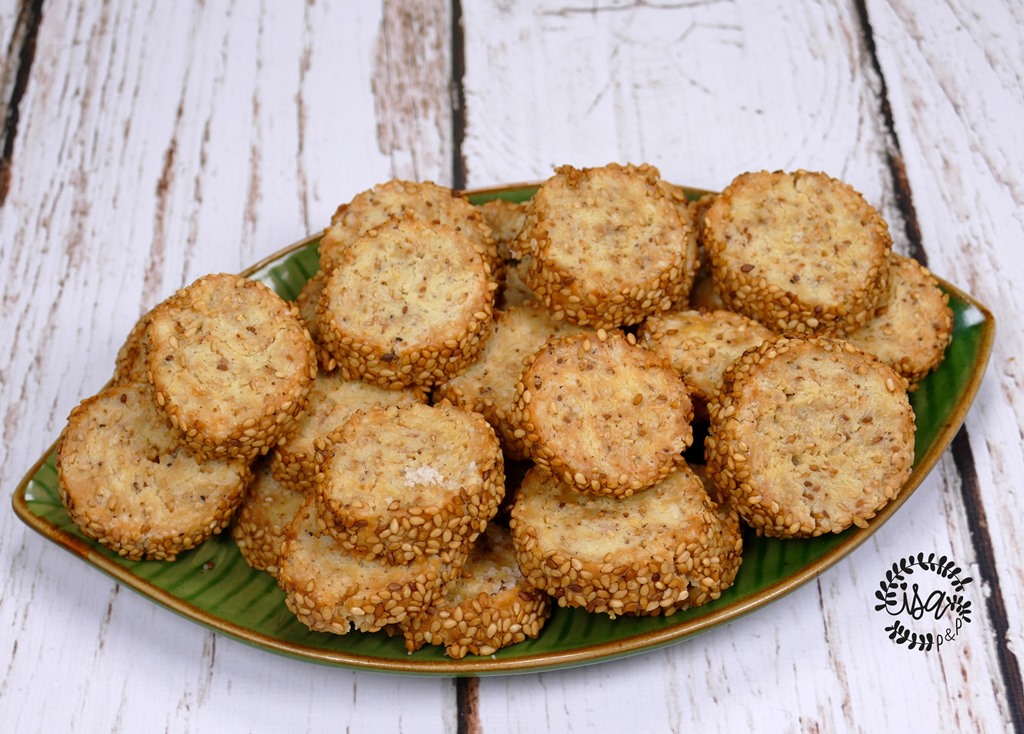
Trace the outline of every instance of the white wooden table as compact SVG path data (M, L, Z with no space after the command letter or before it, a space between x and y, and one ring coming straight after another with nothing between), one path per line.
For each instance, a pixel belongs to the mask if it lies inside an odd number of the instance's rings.
M335 206L375 183L395 176L469 188L544 178L560 163L651 162L671 181L715 189L746 169L823 169L853 184L888 217L899 251L912 254L990 307L999 322L992 362L963 429L931 475L893 518L847 559L779 602L681 644L609 663L555 672L461 680L382 675L297 662L214 634L124 588L29 530L9 511L0 512L0 730L13 732L390 731L430 732L757 731L1022 731L1023 534L1020 509L1024 480L1024 295L1024 7L1016 0L662 1L596 0L445 0L207 2L0 0L0 314L0 484L8 494L57 435L73 405L106 382L123 336L143 310L205 272L234 271L325 225ZM882 634L873 608L876 583L895 559L920 551L945 553L967 569L975 615L953 642L926 654L908 651Z

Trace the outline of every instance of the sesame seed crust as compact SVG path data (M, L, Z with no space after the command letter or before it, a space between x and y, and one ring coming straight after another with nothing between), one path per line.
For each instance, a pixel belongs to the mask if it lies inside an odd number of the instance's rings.
M331 372L337 367L337 363L333 356L323 345L316 319L317 310L327 276L323 270L318 270L302 287L296 297L295 302L299 317L302 323L306 328L316 348L319 368L321 372Z
M469 551L445 561L438 555L418 557L408 565L389 565L381 559L369 559L351 554L340 546L334 537L318 529L314 497L308 496L286 531L282 546L277 581L285 593L285 603L301 622L314 631L345 634L354 629L366 632L378 631L386 626L401 623L411 614L416 614L429 607L450 581L458 576Z
M887 292L891 239L885 219L850 186L824 174L799 170L793 173L764 171L740 174L714 201L704 214L702 233L715 289L729 310L739 311L778 332L842 335L865 324Z
M327 278L316 313L322 343L337 361L339 371L348 379L362 379L392 390L413 384L429 386L457 374L476 359L492 328L494 291L498 286L488 277L488 268L478 247L454 229L408 218L392 219L353 242L339 255L338 266Z
M689 296L689 306L691 310L729 310L724 302L715 289L714 281L712 277L706 247L704 243L706 238L704 222L705 214L718 195L709 193L702 196L695 201L690 202L691 224L695 231L698 244L698 267Z
M763 535L775 537L807 537L840 532L853 525L861 527L900 492L913 467L915 420L907 395L905 380L877 358L842 340L824 337L778 336L745 353L724 372L722 390L709 402L710 423L704 447L708 476L728 497L746 523Z
M691 283L687 295L692 292L697 272L699 272L701 256L700 249L699 231L703 217L703 213L711 198L707 195L696 200L691 200L682 186L660 179L658 184L668 200L672 203L687 231L687 251L693 262L691 272ZM688 303L688 297L684 297L674 303L673 308L685 307Z
M934 276L918 261L890 252L890 290L887 298L867 324L847 337L849 341L863 350L874 354L908 380L913 391L918 383L942 362L946 348L952 340L953 314L949 304L949 296L940 289Z
M512 259L518 259L512 251L512 247L520 232L525 221L527 206L523 203L517 203L502 199L494 199L483 203L478 206L484 221L490 228L494 237L497 248L498 257L505 263Z
M234 456L250 459L267 452L290 430L317 373L316 350L293 305L286 302L264 284L237 275L211 274L194 281L156 308L146 332L150 346L148 358L150 380L153 385L158 409L167 417L182 444L200 458Z
M322 270L328 274L340 264L342 252L357 239L394 217L400 218L411 217L421 220L428 224L448 226L458 231L479 247L492 270L493 277L497 277L502 263L494 236L481 211L459 192L432 182L415 182L393 179L359 193L349 202L338 207L320 241L319 250Z
M149 379L148 352L149 348L147 330L153 314L153 309L149 309L132 327L116 356L114 373L112 377L112 384L121 385L135 382L148 383Z
M577 607L612 617L665 615L715 599L732 584L742 559L742 537L736 515L712 502L699 478L686 466L648 490L625 498L585 496L535 468L528 472L516 496L510 523L517 563L530 584L552 595L561 607Z
M270 468L276 480L297 491L313 491L319 469L316 454L318 440L325 440L357 411L379 405L396 405L412 402L427 402L427 394L423 389L415 386L398 390L388 390L360 380L346 380L341 372L319 373L309 392L305 409L297 416L293 430L288 437L278 442L273 450Z
M691 309L704 311L729 310L715 288L714 282L705 260L697 274L689 298L689 305Z
M363 557L381 558L392 564L407 564L424 555L440 555L444 560L463 554L495 514L504 495L504 461L496 435L483 416L443 402L432 406L419 403L374 407L356 413L317 447L319 469L315 487L319 528L337 538L340 547Z
M579 327L564 321L555 321L544 307L534 302L494 312L494 329L483 348L481 356L463 372L434 389L435 399L446 399L456 405L483 415L496 431L508 460L524 460L528 452L521 437L517 437L513 416L516 382L522 373L524 360L542 348L550 337L591 331L585 327Z
M231 528L231 535L244 559L252 568L276 575L280 553L286 529L300 508L305 498L304 493L288 488L274 478L266 461L261 460L254 469L254 477L248 488L236 513Z
M509 261L506 265L501 283L498 300L501 308L505 309L531 302L539 302L537 295L532 291L527 283L526 279L530 264L530 257L527 256L519 260Z
M211 460L199 463L180 445L154 407L151 389L143 383L114 385L81 402L71 412L57 445L58 493L72 520L85 534L129 560L174 560L179 553L194 547L229 525L252 475L246 461L237 459Z
M686 310L668 312L651 316L641 324L637 332L637 340L639 344L665 357L680 374L693 396L705 402L718 390L725 368L745 351L774 336L774 332L755 321L735 312L719 311L705 312Z
M506 527L490 522L474 545L460 576L451 582L428 610L410 617L400 626L410 653L426 645L442 645L450 657L460 659L468 655L491 655L499 649L538 636L550 613L550 597L527 583L516 563L510 533Z
M579 169L563 165L541 185L528 204L527 218L512 250L531 257L526 282L556 318L596 328L610 328L638 323L650 314L686 301L697 265L697 251L688 227L659 185L660 175L656 167L611 164L599 168Z
M542 470L554 474L581 492L627 496L650 486L674 472L683 461L682 453L692 442L693 406L682 379L664 358L635 344L634 336L600 330L595 333L553 338L541 350L527 358L522 376L517 382L512 422L530 457Z

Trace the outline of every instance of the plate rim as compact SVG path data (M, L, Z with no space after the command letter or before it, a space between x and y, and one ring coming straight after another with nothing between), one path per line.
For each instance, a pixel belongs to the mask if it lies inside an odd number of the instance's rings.
M412 655L406 660L385 659L288 642L223 619L150 582L119 563L119 557L103 556L91 542L72 534L31 511L27 497L27 487L56 449L57 440L37 459L18 484L12 496L13 511L29 528L142 596L214 632L287 657L325 665L385 673L443 677L502 675L539 672L600 663L682 642L716 626L736 620L786 596L851 554L889 520L917 489L947 449L964 422L987 371L997 327L993 313L969 293L933 274L942 290L981 313L980 332L975 368L965 384L963 395L953 407L927 451L921 457L899 494L874 517L867 528L847 529L848 537L807 565L746 598L681 623L583 647L504 659L468 656L462 659L418 660ZM322 232L307 236L272 253L239 272L248 278L321 239ZM539 181L465 190L466 196L485 197L539 186ZM694 197L710 192L705 189L683 186L686 192Z

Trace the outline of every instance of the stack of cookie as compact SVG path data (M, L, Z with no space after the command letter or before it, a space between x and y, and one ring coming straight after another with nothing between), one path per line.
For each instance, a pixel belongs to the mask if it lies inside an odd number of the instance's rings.
M939 364L952 334L952 313L934 278L920 264L892 252L892 241L883 218L853 188L824 174L801 171L740 174L722 193L690 201L673 184L658 181L701 253L686 299L654 302L640 321L618 318L611 323L632 328L638 343L664 357L684 381L700 422L708 425L704 449L712 496L733 506L757 533L781 537L805 537L864 525L899 491L912 469L914 420L906 393ZM587 322L604 317L571 309L563 301L578 301L581 282L593 283L623 268L607 265L596 273L574 274L573 286L552 297L533 254L548 251L546 218L528 214L546 199L535 197L525 208L524 226L517 239L520 257L531 263L513 292L518 300L538 299L570 321ZM561 479L583 491L584 471L577 478L563 471ZM543 466L544 449L533 459ZM792 361L793 375L782 369Z
M404 633L410 651L427 644L444 645L449 655L484 654L537 635L550 610L547 596L526 585L518 568L503 562L508 550L491 524L505 495L504 453L495 428L481 415L485 402L467 401L454 382L482 362L484 352L529 331L530 326L508 330L495 325L494 300L503 268L489 224L464 197L436 185L393 180L364 192L338 209L320 244L321 268L298 296L300 313L316 343L322 383L346 392L325 400L314 386L307 418L300 420L297 432L274 450L272 475L306 495L302 507L284 532L275 571L290 609L311 629L341 634L353 630ZM375 405L350 397L357 389ZM497 576L491 570L498 565L506 570Z
M508 250L520 262L507 265L506 301L525 302L576 328L576 333L552 335L510 371L518 374L511 409L511 433L520 453L532 462L511 506L510 523L517 563L531 582L563 605L612 616L666 614L716 598L731 584L740 564L742 541L736 512L713 500L683 459L693 440L693 402L687 386L669 360L637 343L636 328L648 319L686 305L698 267L698 245L689 207L677 188L663 181L655 167L611 165L590 170L561 166L522 209L521 225Z
M750 172L739 176L720 194L703 203L699 233L707 264L706 283L696 304L710 309L696 319L716 319L744 351L734 348L717 366L711 392L706 394L709 423L705 452L708 473L716 489L729 497L745 521L758 533L775 537L808 537L863 526L898 493L913 469L915 419L906 393L939 364L952 335L952 312L935 279L920 264L892 252L892 240L882 216L848 185L819 172ZM643 335L652 348L670 353L689 380L696 380L702 370L679 353L685 337L719 348L723 341L708 339L696 326L658 324ZM726 316L718 308L727 308L739 315Z
M693 200L650 165L610 165L594 168L559 167L527 203L494 200L479 206L441 185L393 180L363 192L338 208L320 242L320 268L290 305L256 282L221 274L200 279L142 317L119 353L113 386L73 410L57 452L61 497L84 532L129 558L171 558L227 527L249 565L275 575L290 609L311 629L338 634L382 630L402 636L409 651L440 644L450 656L485 655L539 634L553 603L611 616L662 615L715 600L733 584L742 562L743 528L774 537L806 537L864 525L901 490L913 464L914 420L907 393L940 362L953 330L947 299L926 269L894 252L885 221L854 189L821 173L744 173L720 194Z
M172 559L230 524L251 477L252 460L270 451L290 430L304 406L316 373L314 344L290 305L261 283L232 275L214 274L199 279L146 314L119 353L113 385L75 407L58 442L57 461L60 495L70 515L86 534L128 559Z

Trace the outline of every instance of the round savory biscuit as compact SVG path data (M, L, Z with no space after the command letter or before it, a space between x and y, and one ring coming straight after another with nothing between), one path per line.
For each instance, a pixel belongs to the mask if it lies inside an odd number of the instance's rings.
M448 379L476 359L492 327L493 291L498 286L489 279L486 265L474 244L455 229L408 218L392 219L353 242L339 255L339 265L327 278L318 307L317 322L322 343L337 361L339 371L348 379L362 379L393 390L413 384L428 386Z
M505 309L531 302L539 302L538 298L527 283L526 278L530 265L530 256L519 260L509 261L504 271L498 298L497 300L501 308Z
M952 337L953 315L948 296L939 286L933 275L917 261L891 252L890 291L886 300L876 311L874 317L862 328L848 335L847 339L856 346L879 357L909 381L911 390L916 389L917 383L940 364Z
M702 267L698 269L689 297L689 305L691 309L707 311L720 310L729 310L716 289L710 270L703 262Z
M686 300L697 265L696 244L676 208L659 185L660 176L656 168L646 165L639 166L610 164L599 168L578 169L563 165L541 185L529 202L526 220L513 249L523 255L531 256L526 282L556 318L596 328L607 328L636 324L650 314Z
M415 182L393 179L358 194L349 202L339 206L320 240L319 251L322 271L329 273L341 262L341 254L348 246L371 230L380 226L393 217L399 218L412 217L430 224L447 226L458 231L478 247L496 276L501 264L494 237L483 215L463 194L432 182Z
M704 218L707 211L717 198L718 194L711 192L702 194L699 198L690 202L691 224L694 228L699 247L703 249L704 231Z
M231 456L252 459L267 452L290 430L317 373L315 346L293 307L262 283L236 275L213 274L201 277L156 308L147 330L149 371L158 407L168 418L182 443L200 458Z
M341 547L360 556L380 557L393 564L409 563L423 555L440 555L445 559L462 553L496 513L504 493L504 469L502 453L494 431L482 416L444 402L432 406L419 403L373 407L356 413L318 446L319 470L315 488L320 528L336 537Z
M80 403L71 413L57 444L58 493L72 520L86 535L129 560L174 560L178 554L196 546L228 526L252 476L247 462L239 459L214 459L199 463L180 445L154 406L152 391L147 384L129 383L110 387Z
M322 270L318 270L302 287L296 297L295 302L299 318L307 330L316 347L319 369L324 372L333 371L337 366L336 360L322 344L316 318L317 310L327 276Z
M388 390L360 380L347 380L338 372L318 374L309 393L306 408L297 418L293 432L276 445L272 452L271 471L277 480L296 491L312 491L318 470L316 446L318 440L326 439L333 431L345 423L356 411L379 405L395 405L411 402L426 402L428 394L422 389L414 386L400 390Z
M681 377L662 357L637 345L632 335L600 330L595 334L585 333L551 339L539 352L527 358L522 376L517 382L513 422L530 458L546 472L553 473L581 492L626 496L649 487L678 468L683 460L682 452L692 443L692 403Z
M729 310L716 290L712 276L706 248L704 244L705 238L704 215L718 196L709 192L691 203L691 226L693 226L698 243L698 267L689 296L689 307L693 310Z
M681 375L692 395L703 401L709 400L721 384L722 375L726 368L745 351L774 336L774 332L755 321L735 312L725 311L706 312L687 310L666 312L649 317L638 329L637 340L639 344L665 357Z
M517 563L530 584L554 597L560 607L574 607L611 616L668 614L718 597L734 580L742 558L742 537L737 519L711 501L702 482L685 466L648 490L626 498L585 496L535 468L528 472L516 496L510 523Z
M280 553L286 529L302 505L306 495L282 484L275 479L266 460L260 460L253 470L254 476L236 513L231 528L231 534L243 558L252 568L276 575Z
M579 333L590 330L554 319L541 304L529 303L494 312L494 328L483 349L481 356L463 372L435 388L434 397L447 399L454 404L483 415L497 432L507 459L517 460L526 459L527 450L517 433L512 418L515 396L515 384L522 373L525 359L540 350L551 337Z
M714 527L707 544L710 558L715 559L709 566L714 568L719 572L709 574L696 583L692 583L690 600L693 606L699 606L720 596L722 591L732 585L742 561L743 543L743 524L738 512L732 505L728 495L719 491L707 475L706 466L698 464L688 464L690 471L699 479L712 502L717 506L716 513L720 522L720 527Z
M147 331L154 309L151 309L140 317L129 332L124 342L116 355L114 373L112 377L112 384L126 384L134 382L149 383L148 353L149 349Z
M794 172L766 171L741 174L717 197L704 214L702 233L715 289L729 309L739 311L778 332L831 334L840 336L865 324L887 292L891 237L884 218L852 187L827 175L803 170Z
M428 611L408 617L401 627L408 651L413 652L425 645L442 645L449 657L460 659L468 655L490 655L500 649L537 636L550 614L550 596L527 583L515 560L509 529L495 523L490 523L474 544L460 576L453 580Z
M691 199L683 187L661 179L658 184L666 196L676 209L680 218L687 230L688 244L688 251L696 259L689 273L691 282L686 295L674 304L675 308L684 307L688 302L688 297L695 284L695 279L700 267L699 227L707 201L707 196L697 199Z
M823 337L776 336L744 354L725 371L722 389L709 404L710 422L705 447L708 476L729 498L743 519L760 534L776 537L807 537L840 532L853 525L867 527L867 521L899 493L913 469L915 418L908 399L905 380L877 358L842 340Z
M518 259L512 248L521 230L526 217L526 204L502 199L493 199L479 205L478 208L486 224L490 227L496 244L498 257L504 262L511 260Z
M312 496L308 496L286 531L282 545L277 576L278 583L285 593L285 603L301 622L314 631L344 634L353 629L366 632L378 631L388 625L400 624L410 615L427 609L450 581L458 576L467 554L445 561L438 555L418 557L408 565L390 565L380 560L357 556L341 548L336 539L318 528L315 502Z

